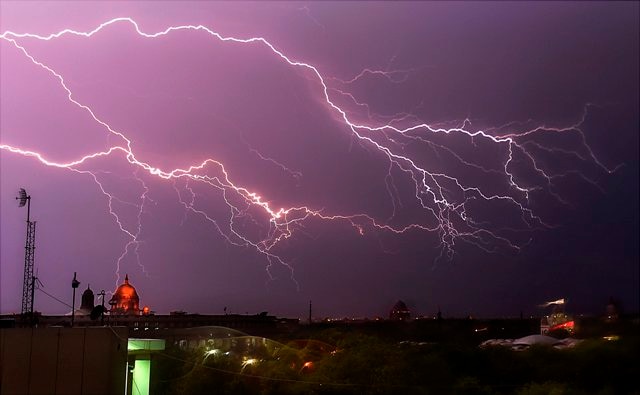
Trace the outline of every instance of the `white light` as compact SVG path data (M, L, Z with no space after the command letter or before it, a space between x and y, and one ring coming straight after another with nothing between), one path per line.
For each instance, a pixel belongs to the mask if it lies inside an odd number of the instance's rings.
M242 364L242 368L245 368L246 366L255 364L259 362L257 359L253 358L248 358L250 359L245 359Z

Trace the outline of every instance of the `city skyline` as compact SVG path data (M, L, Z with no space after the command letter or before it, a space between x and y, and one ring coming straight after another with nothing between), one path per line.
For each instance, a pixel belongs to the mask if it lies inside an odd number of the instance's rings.
M347 3L266 3L262 4L105 2L93 4L3 2L0 22L1 78L1 313L19 312L24 252L24 212L13 199L21 186L32 195L31 218L38 223L34 264L46 292L66 301L74 271L83 284L113 292L127 273L140 294L141 303L158 312L181 310L197 313L246 312L305 317L310 299L318 316L381 316L401 299L417 314L500 316L537 313L541 303L565 297L574 311L599 314L612 296L630 311L638 311L638 3L571 3ZM36 311L61 313L66 307L36 291Z

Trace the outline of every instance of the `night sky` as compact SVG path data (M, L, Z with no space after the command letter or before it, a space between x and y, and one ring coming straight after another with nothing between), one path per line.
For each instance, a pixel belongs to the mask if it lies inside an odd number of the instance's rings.
M311 299L315 317L385 316L399 298L417 315L474 316L513 316L543 313L538 304L565 297L569 313L602 314L611 296L628 312L638 311L639 278L638 259L639 3L409 2L302 3L140 2L1 2L0 7L0 216L0 312L20 312L26 212L14 199L22 186L32 195L32 219L37 220L36 269L44 291L70 304L73 271L86 289L113 291L127 273L144 304L160 314L175 310L212 314L269 312L280 316L305 317ZM70 309L37 290L35 309L53 315ZM93 34L48 36L66 29Z

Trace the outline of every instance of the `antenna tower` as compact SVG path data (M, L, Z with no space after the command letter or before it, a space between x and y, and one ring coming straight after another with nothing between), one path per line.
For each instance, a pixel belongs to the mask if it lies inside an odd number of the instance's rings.
M27 226L26 233L25 258L23 284L22 307L21 312L23 316L27 315L33 317L34 293L35 278L34 275L34 261L35 239L36 222L30 220L30 208L31 196L27 194L24 188L20 188L19 195L15 200L19 200L19 207L27 206Z

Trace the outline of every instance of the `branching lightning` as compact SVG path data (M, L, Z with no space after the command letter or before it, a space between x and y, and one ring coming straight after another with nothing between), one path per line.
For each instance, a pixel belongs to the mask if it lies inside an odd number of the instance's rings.
M614 172L598 159L589 146L581 129L589 107L575 124L560 128L541 126L527 127L517 132L501 132L530 125L514 123L483 131L468 129L469 119L452 128L424 123L410 113L401 113L390 116L374 116L368 104L357 100L347 87L360 79L372 75L384 78L393 83L405 83L413 69L389 71L365 69L348 81L323 75L318 68L285 54L263 37L239 38L225 36L201 25L172 26L155 33L145 33L133 19L125 17L112 19L87 32L66 29L46 36L28 33L3 32L0 38L12 45L35 65L50 74L66 93L68 101L87 113L95 122L119 142L106 150L86 154L75 160L63 163L50 160L47 152L36 152L2 143L0 149L13 154L34 158L43 165L68 170L91 177L106 198L109 213L128 240L116 263L116 274L119 278L121 262L132 253L144 271L138 252L143 228L143 215L150 191L143 178L151 176L171 182L185 213L184 222L189 214L209 222L219 235L232 245L252 249L264 256L268 275L274 263L288 268L294 283L293 268L274 248L289 237L310 218L348 223L362 235L371 229L399 235L411 231L437 233L440 242L437 259L454 257L457 242L470 243L487 252L494 252L503 248L519 250L524 246L515 242L489 223L475 219L469 208L469 202L500 202L520 212L521 231L554 226L535 214L529 203L533 191L543 191L564 204L569 204L554 188L554 182L570 174L575 174L600 189L597 182L575 170L545 168L539 161L536 150L555 155L567 155L595 165L606 173ZM384 220L366 212L347 213L332 212L331 208L304 206L274 208L262 194L233 181L233 177L219 160L210 158L185 168L165 169L146 162L134 151L132 143L126 132L117 130L96 114L91 107L75 98L63 75L33 56L26 47L29 40L50 41L74 35L88 39L114 24L130 24L141 38L156 39L178 31L198 31L207 33L215 40L242 45L256 44L268 48L273 55L289 66L307 71L318 81L320 89L317 93L326 104L328 109L362 146L381 154L389 163L383 181L394 209ZM125 226L113 204L118 198L108 191L101 182L98 173L86 169L85 165L98 158L121 156L137 170L134 176L142 190L137 203L130 203L138 210L134 226ZM418 144L430 148L436 156L447 155L463 166L477 170L508 183L510 193L501 195L488 192L478 185L470 185L440 170L432 170L418 157L407 152L406 146ZM500 168L489 168L468 158L449 147L432 140L432 136L455 136L496 146L505 154ZM413 198L426 216L420 221L398 224L393 220L403 204L393 174L405 174L412 182ZM198 195L194 189L195 185L212 189L220 194L228 212L226 218L217 218L198 206ZM574 149L558 148L533 140L534 136L545 133L570 133L579 135L581 145ZM247 149L266 162L276 166L296 179L302 178L303 174L284 165L276 159L262 155L259 150L246 144ZM355 122L352 110L337 104L346 97L367 112L367 123ZM523 166L546 181L536 185L529 185L519 178L515 170L516 166ZM260 238L245 232L239 222L252 221L256 228L262 229ZM266 217L266 222L254 216L255 211Z

